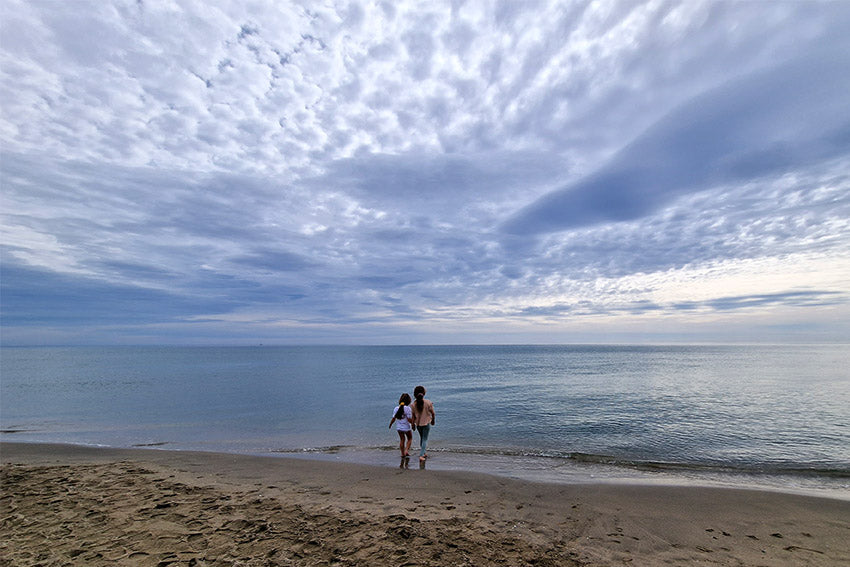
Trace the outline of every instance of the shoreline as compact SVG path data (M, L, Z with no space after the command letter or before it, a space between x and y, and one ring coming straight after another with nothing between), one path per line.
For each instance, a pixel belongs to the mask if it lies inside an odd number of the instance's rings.
M844 470L834 474L804 469L776 470L690 463L632 462L619 461L615 458L589 455L585 458L491 452L466 452L436 448L431 451L434 460L429 462L428 468L446 471L464 471L519 480L549 484L624 484L695 487L712 487L756 490L839 499L850 501L850 477ZM328 450L321 449L278 451L255 454L261 456L337 461L390 467L388 454L398 451L395 447L376 449L341 447Z
M10 557L9 565L31 564L40 552L70 562L107 560L122 564L226 565L238 559L249 565L374 565L493 564L610 565L633 561L641 565L712 563L716 564L825 565L850 564L850 502L841 499L737 488L610 483L552 484L463 471L403 469L330 460L142 449L111 449L70 445L1 442L0 454L3 470L0 556ZM46 548L43 534L51 534Z
M668 463L619 461L614 457L579 454L578 458L481 450L467 452L437 447L431 450L433 459L427 462L429 470L464 472L489 475L516 480L549 484L612 484L726 488L765 491L837 499L850 501L850 477L846 471L835 474L826 474L817 470L808 471L804 469L779 470L728 467L695 463ZM56 440L15 440L0 434L0 444L70 445L75 447L116 450L163 451L173 453L215 453L229 455L337 462L390 468L398 466L397 446L361 447L354 446L310 447L302 449L234 450L217 447L189 447L170 442L153 442L128 446Z

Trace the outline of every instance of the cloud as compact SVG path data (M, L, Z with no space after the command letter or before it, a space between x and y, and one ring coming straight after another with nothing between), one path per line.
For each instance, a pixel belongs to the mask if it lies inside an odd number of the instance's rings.
M734 81L696 97L661 120L619 152L597 172L566 187L547 194L512 217L503 227L510 234L538 234L609 222L632 220L651 214L680 196L722 184L745 183L763 176L774 176L850 154L850 106L845 93L850 92L850 61L844 52L816 52L804 58L768 71Z
M47 336L96 342L121 333L126 341L251 341L444 341L443 337L545 337L554 329L571 338L640 321L677 321L683 330L701 314L727 315L747 330L760 317L786 329L824 329L820 319L846 312L850 223L846 49L850 10L838 3L650 2L564 4L558 1L477 3L355 2L329 5L269 2L44 4L10 0L0 5L0 161L4 339L32 337L38 324Z
M32 269L4 261L1 285L3 301L3 326L70 326L116 324L129 325L183 320L190 315L229 311L241 305L238 300L214 301L198 296L190 296L143 288L137 286L117 284L94 278L58 274L50 271Z
M562 176L562 166L558 156L543 152L488 152L457 154L426 154L418 152L392 155L376 154L332 161L322 175L306 181L311 186L342 191L369 205L400 210L412 208L443 216L462 207L466 212L481 202L493 206L510 199L516 191L550 185ZM422 209L423 201L428 203L427 209Z
M306 258L301 255L289 252L277 250L259 250L248 255L231 258L230 261L239 264L251 267L274 271L300 271L315 266L315 263Z
M840 292L824 290L820 291L798 291L770 294L760 294L748 296L722 297L703 302L691 302L675 304L673 308L688 310L697 309L704 307L722 311L757 308L769 305L814 306L826 306L847 303L850 299L850 295Z

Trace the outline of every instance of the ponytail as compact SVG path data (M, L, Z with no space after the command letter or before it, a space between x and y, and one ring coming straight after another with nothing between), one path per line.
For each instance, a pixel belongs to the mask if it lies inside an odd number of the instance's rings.
M421 414L423 410L424 406L424 402L425 388L422 386L417 386L414 390L414 395L416 398L416 409L417 413Z
M404 419L405 415L404 409L405 405L410 406L411 400L410 395L404 392L399 399L399 404L398 408L394 417L397 419Z

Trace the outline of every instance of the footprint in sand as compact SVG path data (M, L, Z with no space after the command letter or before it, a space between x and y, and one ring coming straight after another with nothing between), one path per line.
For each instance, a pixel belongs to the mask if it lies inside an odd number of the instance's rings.
M788 546L783 549L786 551L792 552L797 551L806 551L815 553L823 555L825 553L816 549L797 546L791 545L793 546Z

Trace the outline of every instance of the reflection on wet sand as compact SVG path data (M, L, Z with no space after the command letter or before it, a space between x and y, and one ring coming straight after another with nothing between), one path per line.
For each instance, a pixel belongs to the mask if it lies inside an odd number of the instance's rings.
M410 469L410 455L406 456L402 456L400 461L399 468L402 469ZM426 470L426 459L423 458L419 458L419 470Z

